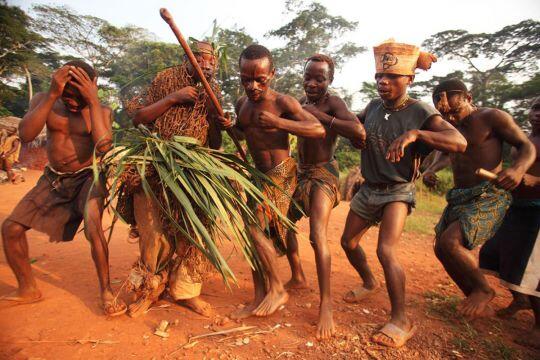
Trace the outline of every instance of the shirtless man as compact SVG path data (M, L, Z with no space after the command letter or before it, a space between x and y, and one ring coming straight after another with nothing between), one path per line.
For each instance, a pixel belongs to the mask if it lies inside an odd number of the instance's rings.
M455 186L447 195L448 204L436 228L435 253L449 275L456 283L467 297L459 306L459 313L470 318L488 316L493 312L487 305L495 294L480 270L471 250L494 235L501 223L511 200L510 192L517 187L527 170L534 161L535 153L534 146L516 124L510 115L503 111L491 108L478 108L472 104L472 98L464 83L456 78L441 83L433 91L433 102L445 118L456 127L467 140L468 145L465 153L448 155L439 153L438 157L426 171L427 182L434 179L432 174L447 165L449 156L452 167ZM517 148L517 155L511 167L502 170L502 157L503 141ZM474 173L479 167L498 174L497 180L493 183L480 178Z
M529 121L532 127L532 132L529 138L536 150L536 160L523 177L523 182L512 192L513 202L505 216L502 224L497 233L482 246L479 258L480 268L495 274L500 279L502 284L508 287L512 293L513 299L512 304L497 313L501 316L511 316L518 311L532 308L536 320L529 337L520 336L515 338L516 342L522 345L530 346L540 350L540 293L539 289L540 275L540 261L538 257L540 253L540 96L533 100L529 115Z
M318 54L307 59L304 70L304 87L306 95L301 101L303 108L311 113L325 126L326 136L322 139L306 138L298 137L298 150L299 160L298 183L293 198L300 206L310 220L310 243L314 247L320 291L320 306L317 338L324 339L332 336L335 332L332 310L331 288L330 284L331 262L330 253L327 242L327 227L331 211L340 201L339 186L339 168L334 156L339 134L348 139L359 149L365 140L365 132L362 125L340 97L328 94L328 86L332 83L334 75L334 62L329 56ZM296 234L290 231L287 240L287 256L291 267L292 275L291 280L286 284L286 288L301 288L307 286L300 261ZM302 213L293 205L289 218L295 222L302 218Z
M49 163L37 184L18 204L2 226L2 233L5 256L17 279L19 288L12 294L2 297L0 301L15 304L31 303L41 300L42 294L38 289L30 266L28 245L25 233L31 228L46 233L52 242L72 241L80 224L84 220L85 234L91 245L92 256L96 267L101 289L101 298L104 312L108 315L118 315L126 312L126 305L114 297L110 286L108 256L108 245L103 234L101 219L106 191L103 183L93 183L92 163L94 151L101 155L108 151L112 143L112 113L110 108L100 104L98 97L97 76L93 68L82 61L70 61L54 73L49 92L36 94L32 100L28 111L20 123L19 130L22 142L30 142L47 126L47 152Z
M296 164L290 156L289 141L289 134L305 137L323 138L325 134L324 128L314 116L303 110L299 102L290 96L281 94L269 88L275 73L271 54L264 46L253 44L242 50L239 61L241 82L246 94L237 101L235 108L238 121L235 127L243 132L247 141L248 148L257 168L269 176L281 189L265 187L264 194L278 206L282 216L286 216L296 181ZM252 303L232 315L235 318L244 318L252 315L266 316L271 314L288 301L288 295L278 275L276 250L281 254L285 253L286 233L277 216L268 213L267 209L258 209L259 225L250 225L249 230L264 267L266 280L257 272L253 271L255 298ZM227 116L218 119L224 128L233 127L233 123ZM274 243L263 230L267 221L271 221L271 232L274 236Z

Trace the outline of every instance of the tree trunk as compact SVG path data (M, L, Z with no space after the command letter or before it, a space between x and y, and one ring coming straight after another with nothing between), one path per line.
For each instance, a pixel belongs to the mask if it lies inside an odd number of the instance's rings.
M25 76L27 81L28 91L28 99L29 105L33 95L33 87L32 83L31 74L29 70L26 65L23 65L23 68L25 72Z

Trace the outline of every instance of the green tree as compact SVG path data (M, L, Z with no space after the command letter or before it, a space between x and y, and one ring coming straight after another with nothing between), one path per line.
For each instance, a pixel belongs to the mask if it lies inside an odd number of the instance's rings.
M524 124L523 114L525 105L538 91L538 68L540 56L540 42L538 36L540 32L540 22L532 20L526 20L519 23L507 26L493 33L481 33L475 34L462 30L449 30L437 33L424 41L423 46L440 56L459 61L466 65L465 71L453 73L441 78L433 78L427 83L419 84L427 94L438 80L453 77L459 77L467 83L476 104L504 109L516 116L519 123Z
M66 6L36 5L31 8L35 19L33 23L34 29L52 42L57 50L64 54L84 59L93 65L99 73L106 74L110 69L111 64L126 51L133 42L150 39L151 35L145 30L136 26L115 27L103 19L93 16L79 14Z
M302 80L303 66L306 58L316 53L323 53L332 57L338 67L346 61L362 52L366 49L351 42L345 42L339 41L344 35L356 29L358 22L350 21L340 16L331 15L326 7L317 2L306 3L296 0L288 0L286 4L286 15L293 15L292 20L284 25L267 33L267 37L274 37L285 41L284 46L273 50L274 60L277 73L275 84L276 90L289 94L298 98L303 96Z
M47 46L45 39L37 33L31 30L31 25L32 19L21 9L15 6L9 6L3 0L0 4L0 76L2 80L2 87L0 101L0 106L4 108L3 113L12 113L17 115L21 115L21 104L28 103L33 95L33 79L37 77L48 77L49 73L47 66L43 63L42 54L38 51L45 51ZM24 78L26 85L26 90L20 90L15 86L6 85L9 82L17 83L20 78ZM24 94L27 100L17 99Z

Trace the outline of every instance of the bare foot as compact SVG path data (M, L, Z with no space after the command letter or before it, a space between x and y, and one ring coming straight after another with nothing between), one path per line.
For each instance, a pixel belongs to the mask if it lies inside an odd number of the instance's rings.
M251 303L247 305L240 308L229 315L230 319L237 320L247 318L251 316L254 316L253 312L259 305L261 303L263 298L262 298L258 300L257 299Z
M259 305L253 312L253 314L260 317L267 316L272 314L288 301L289 297L288 293L284 290L280 292L272 291L268 292L265 297Z
M296 290L305 289L309 288L306 281L305 277L301 277L303 278L292 278L284 285L285 289L294 289Z
M540 328L536 327L531 331L530 336L520 338L516 338L514 341L518 344L536 349L540 349Z
M111 291L106 291L102 293L102 305L105 315L113 317L121 315L127 313L127 307L124 301L114 296Z
M166 285L164 283L160 283L156 289L146 289L138 295L137 300L133 303L129 305L128 312L128 316L135 318L147 312L148 310L154 302L158 301L160 295L165 289Z
M193 298L187 299L177 300L177 303L182 306L184 306L203 316L207 317L211 317L213 315L213 311L211 305L200 298L199 296Z
M6 295L0 296L0 307L8 307L20 305L29 304L41 301L43 298L41 292L36 288L32 288L30 289L19 289L12 292Z
M489 302L493 299L495 295L494 291L491 288L489 292L479 290L475 290L460 304L458 312L464 316L470 318L489 317L494 315L494 311L488 306Z
M327 339L333 336L336 332L333 317L332 308L331 304L325 305L327 304L321 304L320 308L319 319L317 330L317 334L316 335L317 339L322 340Z
M344 295L343 300L349 303L357 303L376 292L380 287L380 283L376 282L371 286L361 285L355 289L349 291Z
M526 310L531 309L531 305L529 300L527 296L515 296L513 300L508 307L501 309L497 311L497 316L504 318L510 318L518 312L522 310Z

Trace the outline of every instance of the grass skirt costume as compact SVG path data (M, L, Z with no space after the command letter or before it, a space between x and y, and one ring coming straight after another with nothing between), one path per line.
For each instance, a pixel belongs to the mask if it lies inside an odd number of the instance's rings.
M266 185L272 183L265 175L233 155L210 149L206 146L208 133L207 112L207 93L199 86L199 95L194 104L178 105L172 107L158 118L148 129L143 126L128 131L119 144L118 150L107 158L116 164L112 175L111 195L117 199L117 215L128 223L137 224L140 236L139 241L141 256L130 273L129 286L136 292L138 300L129 308L132 317L144 313L167 287L171 296L176 300L193 298L200 294L203 279L213 266L219 271L227 285L229 280L236 280L224 257L219 251L218 243L222 238L231 241L242 253L253 268L259 269L259 263L252 243L245 228L245 223L257 223L254 210L245 201L242 191L258 205L263 204L275 211L277 207L259 190L264 186L256 186L253 182ZM173 92L187 86L197 86L186 69L186 64L164 70L158 74L144 96L133 99L126 107L133 113L137 109L156 102ZM211 85L219 95L217 84L212 80ZM283 223L290 224L285 218L280 218Z

